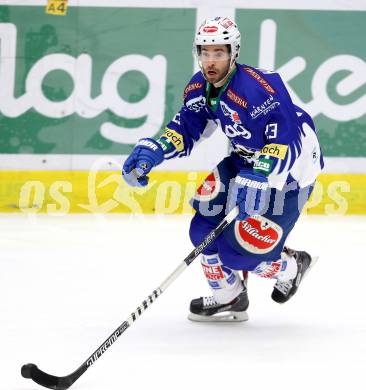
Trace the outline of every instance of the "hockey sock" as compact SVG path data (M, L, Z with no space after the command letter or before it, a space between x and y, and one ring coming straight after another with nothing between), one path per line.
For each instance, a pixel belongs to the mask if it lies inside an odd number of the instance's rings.
M231 302L234 299L243 291L243 286L238 271L229 268L223 265L218 254L214 254L212 255L202 255L201 260L202 267L208 283L212 290L215 299L217 303L224 304Z
M272 278L276 279L280 281L288 281L295 278L297 273L297 263L295 258L282 251L280 260L272 261L264 261L259 264L252 272L261 277L266 278Z

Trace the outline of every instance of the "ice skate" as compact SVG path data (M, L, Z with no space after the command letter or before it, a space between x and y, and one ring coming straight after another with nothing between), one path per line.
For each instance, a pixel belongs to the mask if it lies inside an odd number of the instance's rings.
M307 252L303 251L296 251L286 247L285 246L284 250L287 254L294 257L297 263L298 270L295 278L288 281L282 281L278 280L275 285L271 296L273 300L279 303L284 303L288 301L297 291L300 284L306 275L312 267L316 262L318 258L310 256Z
M246 311L249 305L248 294L245 286L244 290L232 301L226 304L217 303L213 296L196 298L192 300L190 306L190 312L187 318L193 321L204 322L238 322L247 321L249 317Z

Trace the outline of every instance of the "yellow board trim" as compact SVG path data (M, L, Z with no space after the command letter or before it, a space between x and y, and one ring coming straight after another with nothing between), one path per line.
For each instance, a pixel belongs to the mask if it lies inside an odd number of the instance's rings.
M122 179L119 171L103 171L99 172L77 171L0 171L0 212L33 213L40 212L55 215L64 215L70 213L131 213L188 214L193 212L188 202L206 176L209 172L153 172L150 176L149 186L145 188L130 188ZM366 214L366 174L324 174L319 177L312 196L303 211L312 214L340 215L353 214Z

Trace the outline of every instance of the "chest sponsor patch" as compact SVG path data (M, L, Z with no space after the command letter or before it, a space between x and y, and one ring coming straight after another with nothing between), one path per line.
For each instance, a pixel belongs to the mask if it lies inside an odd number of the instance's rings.
M283 235L283 230L278 224L262 216L257 215L248 218L243 221L236 221L234 229L236 239L240 246L249 252L257 254L262 254L270 252L278 245Z
M197 97L189 100L185 103L186 107L191 111L198 112L203 108L204 108L206 103L206 98L203 96L201 95Z
M276 101L274 101L274 99L272 95L270 95L269 98L259 105L257 106L253 106L253 109L249 113L252 119L255 119L261 115L265 115L269 113L271 111L275 109L280 105L280 103Z
M225 102L221 101L220 100L220 105L224 115L230 117L230 118L233 122L237 124L241 124L240 116L239 115L237 111L231 109Z
M236 104L245 109L246 109L248 104L246 100L242 97L235 93L233 90L229 89L228 88L227 94L228 98Z

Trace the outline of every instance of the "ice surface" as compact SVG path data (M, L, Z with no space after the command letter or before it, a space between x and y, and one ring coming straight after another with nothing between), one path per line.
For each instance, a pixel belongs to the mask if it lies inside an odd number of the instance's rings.
M250 305L248 322L231 324L193 323L186 319L190 299L209 292L197 259L165 292L72 387L76 389L104 390L149 388L162 390L195 388L220 389L252 389L291 390L364 388L366 362L365 245L366 217L345 217L305 216L300 220L289 240L290 246L320 255L319 260L294 298L282 306L270 300L273 282L250 275L249 282ZM67 375L78 367L180 263L192 249L187 235L189 216L111 216L75 215L56 217L44 215L33 216L2 214L0 218L0 308L1 374L0 389L13 390L40 389L38 385L19 376L22 364L32 362L53 375Z

